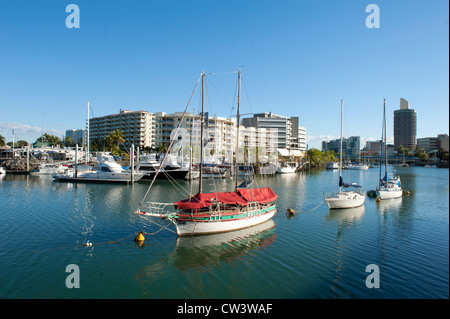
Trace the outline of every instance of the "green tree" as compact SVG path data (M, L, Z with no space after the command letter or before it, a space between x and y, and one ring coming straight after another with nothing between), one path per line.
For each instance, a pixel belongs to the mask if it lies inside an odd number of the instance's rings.
M167 145L165 144L160 144L156 147L156 151L159 153L165 153L167 150Z
M449 152L445 150L445 149L441 147L437 153L436 155L439 159L441 161L448 161L449 157Z
M63 144L60 138L56 136L48 134L49 133L45 133L35 141L37 142L46 142L50 145L58 145L63 146Z
M421 153L424 153L425 152L424 149L420 148L421 147L416 147L415 152L414 150L414 155L415 157L419 157Z
M0 146L5 146L6 145L5 140L5 139L1 134L0 137Z
M97 139L92 139L90 142L90 147L89 145L90 151L104 151L104 146L103 148L104 143L99 139L95 138Z
M69 136L66 135L64 139L64 146L69 147L74 147L76 145L73 141L73 139Z
M340 160L335 156L335 155L333 150L328 150L324 152L323 151L321 157L323 162L336 162Z
M307 157L309 161L311 166L316 167L320 166L323 164L322 157L322 152L319 150L315 148L314 148L307 150Z
M20 148L21 148L28 145L28 142L24 140L20 140L15 143L15 147Z
M397 154L400 156L408 156L410 154L410 150L406 148L404 148L401 144L397 149Z
M427 153L424 152L420 152L417 157L422 161L427 161L429 157Z
M106 143L110 146L112 154L113 153L114 155L114 152L117 153L119 152L119 145L125 142L124 133L118 129L116 129L108 134L105 139Z

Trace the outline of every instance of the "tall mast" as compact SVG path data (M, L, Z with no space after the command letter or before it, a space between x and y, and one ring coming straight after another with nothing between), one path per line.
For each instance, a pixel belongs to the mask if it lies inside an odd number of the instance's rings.
M341 150L339 154L339 194L342 190L342 186L341 182L342 178L342 115L344 112L344 100L341 100Z
M385 143L384 141L385 153L385 178L387 183L387 167L388 163L387 154L387 141L386 130L387 124L386 120L385 105L385 98L384 101L384 135Z
M203 160L203 141L204 121L204 80L205 74L203 71L201 75L202 77L202 104L201 119L201 123L200 142L200 162L199 181L199 193L202 193L202 180Z
M86 145L85 159L85 163L87 164L89 160L89 112L90 104L88 100L87 102L87 123L86 140L87 140Z
M380 162L379 181L379 186L381 189L381 181L382 177L381 176L382 172L383 160L384 140L384 135L385 117L385 99L382 101L384 102L383 109L383 115L382 128L381 143L380 152L381 150Z
M235 161L235 177L234 175L235 181L235 191L237 191L238 185L238 159L239 139L240 119L240 93L241 77L241 73L239 68L238 71L238 86L237 107L237 121L236 125L237 129L236 140Z

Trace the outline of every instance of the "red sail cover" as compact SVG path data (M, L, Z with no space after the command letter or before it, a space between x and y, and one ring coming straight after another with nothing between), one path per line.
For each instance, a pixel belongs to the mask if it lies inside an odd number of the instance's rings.
M188 199L182 200L174 203L174 206L179 209L198 209L210 206L216 201L222 203L235 205L248 206L248 202L241 197L238 193L234 192L219 192L217 193L200 193Z
M247 201L249 202L253 202L266 203L274 201L277 199L277 196L270 187L265 187L267 188L249 189L238 189L239 194Z
M249 201L253 202L257 201L261 203L265 203L273 201L277 199L277 195L268 187L267 188L251 189L240 189L236 192L201 193L184 200L178 201L174 203L174 206L179 209L198 209L211 206L214 202L218 202L226 204L235 205L248 206Z

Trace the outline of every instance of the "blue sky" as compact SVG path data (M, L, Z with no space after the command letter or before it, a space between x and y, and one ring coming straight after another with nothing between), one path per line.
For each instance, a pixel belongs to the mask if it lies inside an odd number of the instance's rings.
M340 99L344 99L344 136L356 135L370 139L379 139L381 134L383 96L387 101L388 136L392 137L393 111L399 108L400 98L405 98L418 113L417 137L426 137L449 132L449 9L447 0L419 1L342 0L336 1L213 0L155 1L50 0L42 1L0 0L0 134L12 141L12 128L16 129L17 138L34 142L42 131L61 136L68 129L85 127L87 100L91 102L93 116L117 113L120 109L174 112L183 110L202 70L207 73L231 72L241 68L243 85L242 113L272 112L287 116L299 116L301 125L306 126L309 147L320 147L321 140L339 136ZM207 110L212 114L229 117L235 96L236 74L218 74L207 77ZM80 10L80 29L66 28L66 5L76 3ZM366 5L377 4L380 11L380 28L366 28ZM194 98L190 110L199 109L199 98Z

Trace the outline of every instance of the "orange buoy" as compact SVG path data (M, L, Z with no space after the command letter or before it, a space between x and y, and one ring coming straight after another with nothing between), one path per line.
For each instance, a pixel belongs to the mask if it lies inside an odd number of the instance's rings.
M288 208L286 212L288 216L294 216L295 214L294 210L292 208Z

